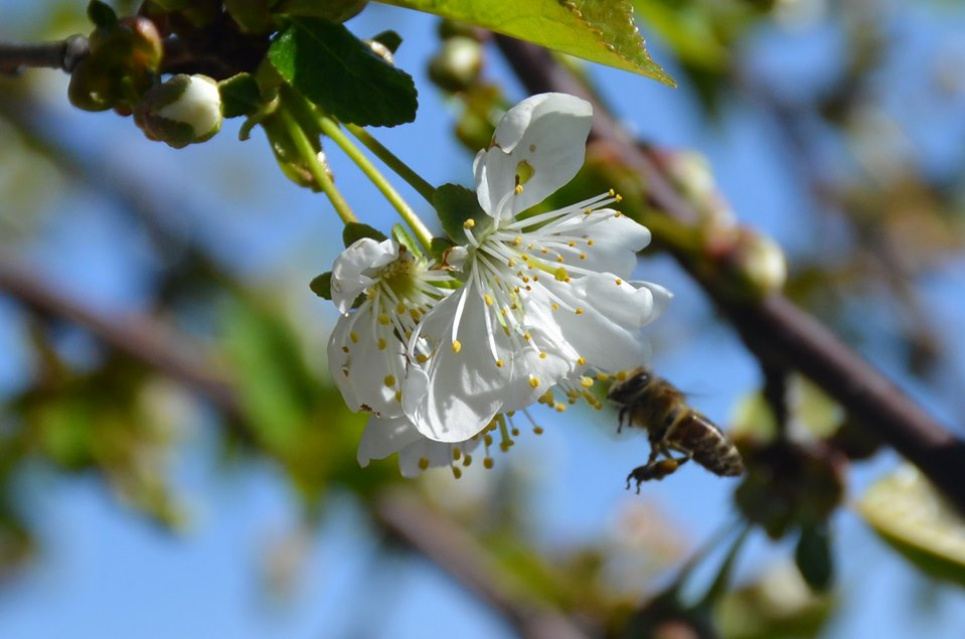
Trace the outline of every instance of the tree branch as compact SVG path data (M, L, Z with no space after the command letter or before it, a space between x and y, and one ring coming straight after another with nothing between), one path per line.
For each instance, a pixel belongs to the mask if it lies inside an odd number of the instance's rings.
M764 363L796 369L808 377L834 398L853 416L920 469L961 511L965 513L965 443L940 424L898 388L816 320L780 294L773 294L758 304L743 304L729 298L711 282L695 273L691 262L683 255L674 255L684 268L688 269L734 326L753 353ZM644 184L651 204L667 215L686 222L696 219L696 214L676 190L648 150L634 143L605 110L597 106L591 138L607 148L616 162L636 172ZM544 49L498 35L497 42L520 79L531 92L561 91L593 99Z
M0 74L16 74L25 68L48 68L59 69L69 73L73 70L80 61L89 54L89 44L87 38L76 34L62 41L34 44L16 44L0 42Z
M376 503L374 513L380 524L401 540L436 563L478 598L498 610L525 639L586 639L589 635L560 613L536 601L526 593L524 587L513 576L500 571L485 549L471 536L454 523L422 504L415 498L398 494L385 496Z

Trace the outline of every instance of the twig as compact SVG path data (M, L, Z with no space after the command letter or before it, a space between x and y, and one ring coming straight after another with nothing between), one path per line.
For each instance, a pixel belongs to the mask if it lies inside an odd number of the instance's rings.
M161 327L149 318L129 316L121 320L110 320L77 302L57 293L4 258L0 258L0 289L36 313L63 319L82 327L109 346L146 363L168 376L196 389L229 416L238 417L241 413L237 400L229 384L221 377L208 371L202 362L188 354L181 341L166 337Z
M71 72L81 60L89 54L89 44L87 38L76 34L62 41L34 44L22 44L0 43L0 74L16 74L25 68L51 68Z
M965 443L935 420L903 392L835 336L823 325L781 295L772 295L759 304L747 305L728 299L707 280L695 277L734 325L752 352L765 364L799 370L832 396L854 417L918 467L961 511L965 513ZM663 213L682 220L693 220L697 215L677 192L646 149L636 145L604 109L597 109L591 137L611 151L614 161L636 172L645 185L650 202ZM558 91L586 95L581 87L541 48L497 35L497 43L524 84L531 92ZM674 255L686 269L693 265L683 256Z
M386 496L376 503L374 511L379 523L405 543L432 560L480 599L500 611L525 639L586 639L589 635L560 613L533 600L512 576L499 570L484 548L460 527L441 514L422 505L417 499L399 494Z

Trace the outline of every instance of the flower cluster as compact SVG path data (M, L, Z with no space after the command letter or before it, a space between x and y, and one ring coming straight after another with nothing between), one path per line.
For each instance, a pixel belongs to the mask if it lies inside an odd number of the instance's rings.
M665 308L671 293L656 285L630 279L636 264L636 253L650 242L649 230L606 206L620 199L611 192L558 210L534 213L530 210L572 179L582 166L592 115L589 103L565 94L542 94L528 98L507 112L496 128L491 146L478 152L473 164L478 202L485 215L466 218L461 235L440 264L432 264L392 240L360 239L339 256L332 271L332 297L342 314L329 343L330 369L350 409L371 412L358 452L360 464L398 452L403 475L410 476L433 466L467 464L475 446L485 445L485 466L493 465L488 451L496 435L503 450L512 445L511 415L539 402L561 410L581 397L598 406L589 390L594 376L634 368L647 360L650 348L639 330Z

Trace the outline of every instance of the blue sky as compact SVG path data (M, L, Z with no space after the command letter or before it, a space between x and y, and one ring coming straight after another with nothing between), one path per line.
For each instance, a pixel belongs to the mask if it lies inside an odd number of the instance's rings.
M505 625L423 561L372 562L374 543L349 499L339 503L320 527L304 533L303 563L289 599L268 597L260 570L267 552L299 534L298 506L282 478L269 463L257 463L226 475L218 466L202 413L186 428L184 454L175 463L177 482L191 498L191 526L176 536L156 529L122 504L95 478L57 480L39 469L24 482L38 507L31 515L41 531L44 552L35 566L0 590L0 636L21 639L65 637L229 637L233 638L386 637L512 637ZM233 122L210 143L178 152L144 140L129 122L110 114L77 114L66 105L62 79L49 71L52 122L71 142L116 165L154 177L168 197L182 195L200 206L171 210L172 217L214 248L221 259L247 277L304 295L306 281L329 266L339 248L329 207L321 198L294 188L277 170L260 133L241 144ZM523 438L512 454L526 460L526 478L534 487L534 528L551 549L602 535L618 512L641 498L659 505L696 545L729 518L731 484L701 472L681 473L669 481L649 486L644 498L623 491L623 477L646 453L644 440L611 437L612 424L588 412L571 412L563 418L542 414L547 434ZM643 137L670 147L698 149L709 157L721 186L741 217L794 249L808 233L806 197L778 160L781 150L753 109L737 102L727 109L720 128L705 127L685 93L616 71L601 70L600 80L619 110ZM22 257L45 276L108 312L141 309L154 264L135 225L92 194L72 189L63 194L71 215L59 211ZM846 508L836 519L845 608L830 630L829 637L905 637L925 632L934 639L957 638L965 624L965 597L961 592L939 591L927 616L914 612L915 601L929 590L908 566L889 554ZM696 394L695 405L723 421L736 399L756 385L757 371L727 326L706 325L706 300L666 259L657 258L642 266L642 274L675 290L675 328L664 331L672 347L656 346L656 365L663 374ZM396 62L417 76L421 106L416 124L378 132L379 138L433 183L470 181L470 158L449 138L450 114L422 71L434 41L434 19L385 7L372 7L350 25L362 37L391 26L406 38ZM754 45L800 72L820 73L835 35L818 28L795 35L766 34ZM340 188L371 225L384 227L393 222L389 208L346 162L331 154ZM13 389L30 365L18 354L16 314L0 299L0 348L11 355L0 362L0 386ZM773 547L757 537L741 566L741 576L791 553L785 545ZM897 463L888 453L854 472L852 495ZM962 282L961 270L951 270L932 287L938 297ZM16 17L24 3L0 0L0 15ZM332 311L311 306L322 334ZM949 153L926 128L920 142ZM960 319L963 308L948 304L949 319ZM0 27L0 37L11 37L14 20ZM943 33L950 27L927 23L923 28ZM940 398L923 397L941 412ZM476 490L470 482L449 490ZM420 200L402 187L415 206Z

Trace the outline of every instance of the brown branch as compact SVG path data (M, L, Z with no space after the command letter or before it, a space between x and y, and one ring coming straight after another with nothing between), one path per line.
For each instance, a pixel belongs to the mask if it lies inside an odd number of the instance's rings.
M502 613L521 636L527 639L586 639L589 635L562 614L534 600L514 577L500 570L484 548L468 533L446 517L422 504L414 497L398 494L383 497L375 504L375 515L381 525L401 540L436 563L474 595Z
M59 69L69 73L73 70L80 61L89 54L89 44L87 38L76 34L62 41L33 44L22 44L0 43L0 74L16 74L25 68L46 68Z
M711 282L690 271L736 328L752 352L765 364L794 368L807 376L841 404L848 412L920 469L961 511L965 513L965 443L937 421L819 322L779 294L772 295L759 304L747 305L730 299ZM605 145L616 162L636 172L645 185L650 203L667 215L686 221L696 219L696 214L674 188L647 150L634 143L605 110L597 107L591 136L598 143ZM498 35L497 42L517 74L531 92L559 91L580 95L592 100L578 83L556 63L547 51L534 46ZM694 266L685 256L675 255L682 266L691 270Z
M230 385L219 375L209 372L203 362L184 349L182 340L169 337L159 324L147 317L128 316L117 320L107 319L77 301L57 293L6 259L0 257L0 289L32 311L41 315L61 318L85 329L108 346L148 364L162 373L195 389L210 400L213 404L230 416L238 417L241 413L237 400Z

